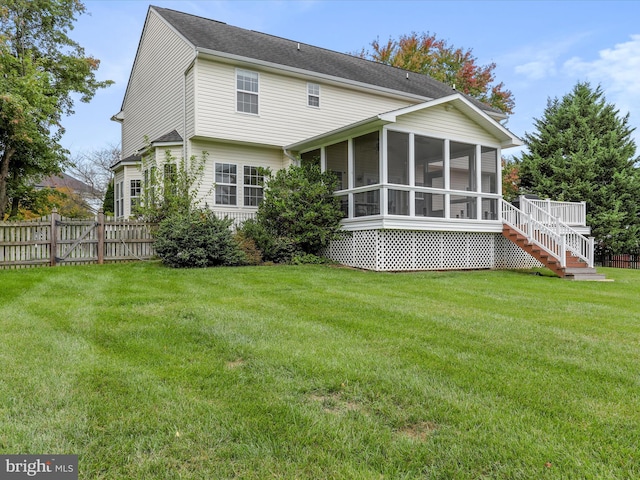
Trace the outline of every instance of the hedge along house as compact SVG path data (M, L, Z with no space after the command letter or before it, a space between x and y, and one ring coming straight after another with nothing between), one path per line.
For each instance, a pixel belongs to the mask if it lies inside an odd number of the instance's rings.
M301 161L316 161L339 177L338 195L345 213L342 238L332 243L327 256L347 265L373 270L399 270L527 267L539 264L541 257L504 231L505 205L501 198L501 150L521 144L520 140L503 126L504 114L429 77L344 54L171 10L150 6L121 109L112 119L122 125L122 160L114 164L116 215L129 217L149 175L141 154L150 155L160 167L168 149L175 158L207 157L199 198L219 215L232 217L239 223L255 215L263 192L260 166L276 170ZM525 235L527 245L549 235L536 233L515 213L512 226ZM585 229L583 215L577 223Z

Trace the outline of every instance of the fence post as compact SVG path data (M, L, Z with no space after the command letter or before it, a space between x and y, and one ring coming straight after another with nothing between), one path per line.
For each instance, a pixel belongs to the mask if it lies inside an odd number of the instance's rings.
M97 222L97 242L98 240L97 248L98 264L104 264L104 257L105 235L105 220L104 211L100 210L98 213Z
M56 209L53 209L51 216L51 222L50 229L51 227L50 238L50 266L56 266L57 244L57 225L59 217Z

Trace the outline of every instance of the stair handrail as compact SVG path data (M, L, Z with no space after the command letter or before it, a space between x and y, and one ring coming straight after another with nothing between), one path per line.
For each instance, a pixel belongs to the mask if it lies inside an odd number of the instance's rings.
M555 227L558 234L565 236L566 249L579 258L585 261L591 269L594 264L594 242L593 237L585 237L572 227L531 201L522 195L520 198L520 205L529 207L529 209L523 209L524 212L531 214L531 209L533 209L537 218L542 219L542 224Z
M561 267L566 267L566 254L567 248L565 236L561 234L555 229L549 227L533 218L531 214L524 211L516 207L503 199L501 199L501 209L502 221L510 227L525 236L529 242L540 247L555 258L560 262Z

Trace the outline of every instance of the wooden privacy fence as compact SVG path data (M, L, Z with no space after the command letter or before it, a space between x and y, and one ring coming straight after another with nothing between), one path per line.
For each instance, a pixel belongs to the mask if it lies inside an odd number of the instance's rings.
M640 269L640 254L621 254L617 255L603 254L598 259L598 266L607 267L619 268L634 269Z
M95 219L67 219L54 212L49 216L37 220L16 222L0 222L0 268L22 268L34 266L54 266L64 264L101 263L151 259L155 254L151 232L153 224L144 222L110 219L100 212Z

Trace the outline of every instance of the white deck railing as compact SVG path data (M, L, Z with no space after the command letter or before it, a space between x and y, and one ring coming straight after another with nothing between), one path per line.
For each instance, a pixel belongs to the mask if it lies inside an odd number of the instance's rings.
M241 226L246 220L253 219L256 217L256 212L252 212L232 210L219 210L215 209L214 212L218 218L228 218L233 220L232 229L235 230Z
M562 202L549 200L529 199L521 195L520 200L520 208L525 212L534 214L537 212L529 212L525 206L534 205L543 211L560 220L566 224L574 226L586 226L586 202Z
M566 254L569 252L585 261L589 267L593 267L594 257L594 247L593 238L585 237L561 220L534 204L531 200L521 197L520 202L521 210L501 199L502 220L509 226L527 237L530 242L539 246L560 261L561 267L566 267Z

